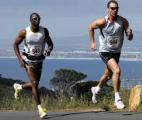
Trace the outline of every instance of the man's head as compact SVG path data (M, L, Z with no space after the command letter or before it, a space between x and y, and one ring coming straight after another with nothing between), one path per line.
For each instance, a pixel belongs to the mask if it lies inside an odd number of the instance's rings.
M119 7L117 1L113 0L110 0L107 4L108 14L111 16L116 17L117 16Z
M32 25L37 26L39 25L40 21L40 15L37 13L32 13L30 16L30 21Z

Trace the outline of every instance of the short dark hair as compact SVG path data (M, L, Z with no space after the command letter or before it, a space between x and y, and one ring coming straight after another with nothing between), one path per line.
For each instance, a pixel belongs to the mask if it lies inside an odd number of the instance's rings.
M112 3L116 4L119 8L118 3L116 0L110 0L107 4L107 8L109 8L110 4Z
M39 16L38 17L40 20L40 15L38 13L34 12L35 13L31 13L30 18L31 19L33 15Z

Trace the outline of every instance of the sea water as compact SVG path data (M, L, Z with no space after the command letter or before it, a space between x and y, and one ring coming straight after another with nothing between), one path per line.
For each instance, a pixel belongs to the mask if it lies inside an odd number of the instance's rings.
M92 80L99 80L99 79L103 73L105 66L105 64L99 59L79 59L73 58L75 59L46 59L43 64L42 74L41 77L40 86L44 86L48 88L51 88L50 80L53 78L54 74L55 71L63 68L66 69L72 69L78 71L76 72L81 72L87 75L87 76L85 79L85 81ZM142 61L121 60L120 60L121 76L121 86L124 87L131 87L132 85L141 84L142 84ZM2 77L15 79L18 80L29 81L26 73L24 69L20 67L18 60L15 58L0 58L0 73L2 76Z

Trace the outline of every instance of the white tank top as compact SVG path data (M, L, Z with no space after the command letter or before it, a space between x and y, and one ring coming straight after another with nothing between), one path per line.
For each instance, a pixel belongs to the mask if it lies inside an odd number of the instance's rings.
M104 28L102 29L101 30L99 38L100 45L99 50L99 52L111 52L116 53L121 52L122 45L123 45L124 34L124 30L122 21L120 16L117 16L117 20L112 23L109 22L108 17L109 16L105 16L105 18L106 24Z
M45 34L44 29L41 25L39 28L39 31L35 33L31 31L31 29L29 25L26 29L26 35L25 39L24 43L25 41L24 48L24 52L29 55L39 57L37 56L41 56L43 54L45 47L45 42L44 38L45 40Z

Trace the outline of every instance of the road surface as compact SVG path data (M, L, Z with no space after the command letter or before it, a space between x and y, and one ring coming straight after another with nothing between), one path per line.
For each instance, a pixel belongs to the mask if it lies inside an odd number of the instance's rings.
M142 113L140 112L49 112L47 117L44 119L51 120L142 120ZM0 112L0 120L40 120L40 119L37 112L9 112L5 111L7 112Z

